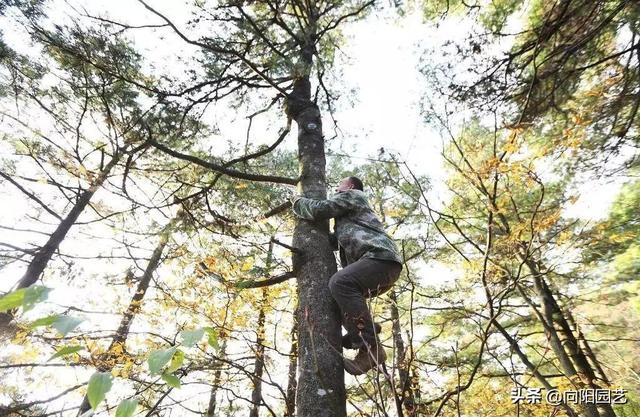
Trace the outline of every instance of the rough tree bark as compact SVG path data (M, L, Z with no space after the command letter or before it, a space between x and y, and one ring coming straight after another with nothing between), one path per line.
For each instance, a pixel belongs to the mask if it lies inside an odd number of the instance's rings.
M298 323L299 327L298 354L297 417L346 417L346 398L341 350L340 314L328 289L328 279L337 271L335 259L328 238L328 221L316 222L297 220L293 236L293 246L298 249L293 255L293 268L298 281ZM326 199L325 153L320 110L311 99L311 88L309 77L314 51L315 23L317 19L312 8L309 18L310 23L305 46L301 51L301 62L306 72L296 79L293 90L287 101L287 113L298 125L298 151L300 178L298 186L301 194L309 198Z

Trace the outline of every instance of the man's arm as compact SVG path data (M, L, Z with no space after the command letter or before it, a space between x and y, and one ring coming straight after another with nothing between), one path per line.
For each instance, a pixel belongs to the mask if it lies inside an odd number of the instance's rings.
M342 216L352 209L352 202L347 193L338 193L325 200L317 200L304 197L295 197L293 200L293 211L298 217L309 220L322 220Z

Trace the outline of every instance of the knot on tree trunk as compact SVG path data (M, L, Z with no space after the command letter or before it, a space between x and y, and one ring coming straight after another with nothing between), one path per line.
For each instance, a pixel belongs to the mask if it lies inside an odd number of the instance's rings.
M307 259L304 255L304 253L300 251L297 251L292 253L292 272L294 276L299 276L300 274L301 268Z
M296 79L292 93L287 97L285 110L289 117L297 121L299 116L306 110L311 108L316 109L316 104L311 101L311 88L309 79L306 77Z

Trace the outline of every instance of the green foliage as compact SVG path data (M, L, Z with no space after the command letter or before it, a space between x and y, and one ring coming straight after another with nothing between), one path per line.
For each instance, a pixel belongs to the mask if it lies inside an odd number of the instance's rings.
M640 246L637 238L640 234L640 181L634 181L624 185L612 205L608 218L593 227L582 235L585 249L582 254L583 261L592 267L605 266L608 273L607 278L612 282L630 282L636 279L640 271Z
M449 62L441 68L452 80L438 79L442 83L448 82L446 98L454 97L478 114L496 108L499 117L509 125L534 126L544 133L544 139L565 163L564 169L586 168L598 172L613 172L638 164L631 151L619 162L612 163L616 155L624 155L628 147L637 147L638 135L637 101L633 95L640 85L640 77L635 69L634 49L638 46L638 25L639 7L622 1L582 0L561 2L509 0L494 0L486 3L469 4L461 9L470 11L469 18L476 18L482 27L472 31L469 36L455 45ZM428 2L428 7L441 7L444 3L455 11L459 2ZM492 53L506 45L512 45L508 51ZM514 31L506 26L512 21Z
M218 342L219 338L219 333L217 329L210 327L205 327L205 329L207 336L208 344L215 349L219 349L220 347Z
M25 289L14 291L7 294L0 298L0 311L4 312L13 309L17 308L23 305Z
M177 350L177 347L172 347L167 349L161 350L152 351L147 360L149 371L152 375L155 374L159 374L166 365L170 362Z
M80 31L72 27L59 27L54 31L49 32L42 30L37 34L47 48L50 55L57 60L62 69L66 70L74 77L73 81L80 85L89 77L94 78L96 86L102 84L107 88L102 88L100 97L96 97L95 105L101 105L99 100L103 99L125 108L137 107L136 99L138 94L127 81L133 81L140 78L140 55L123 39L118 37L114 38L98 28L92 28L85 31ZM79 90L74 93L82 94ZM108 83L101 83L102 79Z
M201 340L205 332L205 328L199 328L194 330L188 331L182 331L181 334L182 341L182 345L186 347L192 347Z
M86 319L64 315L55 314L35 320L31 323L28 328L33 329L39 327L47 326L51 326L58 331L61 336L65 336L74 329L81 323Z
M50 326L60 318L60 315L56 314L38 319L32 322L29 326L30 329L32 329L43 326Z
M87 390L87 396L90 404L93 410L96 410L99 404L105 399L106 395L110 390L112 386L112 381L113 377L110 373L102 372L95 372L90 378Z
M450 15L457 15L462 13L468 9L463 0L434 0L432 1L425 1L421 3L423 12L426 19L432 20L444 18L448 17Z
M22 307L24 312L33 308L38 303L47 299L50 289L43 286L31 286L31 287L19 289L4 295L0 299L0 312L4 312Z
M138 401L135 399L128 399L122 401L118 406L116 410L116 417L131 417L133 416L138 405Z
M181 350L176 350L176 351L172 357L169 365L166 370L167 373L171 373L175 371L180 368L180 367L183 363L185 358L185 353Z
M69 346L63 346L63 347L56 350L56 353L49 358L48 361L61 357L64 357L78 352L84 350L84 347L77 345L71 345Z
M181 384L179 378L174 375L167 373L162 374L162 379L170 386L174 388L180 388Z
M185 80L176 80L147 63L131 43L133 30L100 20L59 22L53 14L47 24L27 26L43 59L31 63L0 42L0 58L12 84L0 86L0 95L15 92L20 115L39 130L41 113L56 115L54 128L68 143L55 137L35 138L30 130L15 142L15 158L25 155L55 165L55 174L44 176L44 182L55 182L66 194L51 207L63 206L77 184L90 182L111 152L124 152L126 161L111 173L101 201L91 201L100 219L82 224L82 235L93 235L95 224L120 235L116 240L130 250L132 260L123 260L112 251L111 268L121 261L141 269L146 240L167 239L159 260L163 268L153 270L152 301L122 306L139 276L115 277L96 267L89 279L104 279L112 293L85 302L110 312L127 311L126 322L161 340L172 340L184 322L210 325L180 332L177 344L146 354L158 345L135 332L115 344L91 336L68 346L55 339L56 352L49 360L70 357L87 348L91 364L131 381L146 409L157 400L157 378L176 389L188 378L211 378L212 386L232 390L249 381L250 360L243 342L253 343L255 313L260 290L237 291L229 283L239 282L239 288L274 269L289 268L289 252L282 250L268 267L262 265L268 235L290 236L290 215L252 223L253 218L290 197L291 188L228 178L198 166L166 157L145 144L135 156L124 144L141 144L151 135L171 148L222 164L244 153L264 149L250 142L256 129L248 135L246 147L227 143L216 123L220 109L233 108L236 123L244 116L240 110L260 111L280 106L285 95L272 89L270 81L287 90L295 77L321 74L326 85L318 85L317 103L333 93L330 73L339 74L337 49L350 38L335 29L314 38L315 68L300 59L301 44L313 29L305 26L304 4L284 3L275 10L265 2L196 2L194 18L185 25L189 37L206 46L185 67ZM588 1L558 2L576 7L555 29L546 24L549 1L498 0L475 3L439 0L422 3L427 17L467 14L478 18L483 28L497 34L526 7L525 26L518 28L509 66L487 57L495 48L472 36L460 51L501 70L484 80L483 87L466 94L493 106L504 98L503 115L517 119L524 109L527 132L495 132L481 123L483 113L472 119L459 139L462 155L451 145L444 150L453 165L443 206L431 212L428 178L413 176L387 152L377 156L382 160L355 165L352 159L331 158L330 182L354 174L363 178L372 204L408 258L414 256L390 296L375 299L376 316L387 318L393 306L401 329L383 343L396 349L404 341L407 355L402 363L415 369L411 383L426 403L467 381L475 363L481 364L469 389L441 410L454 416L453 405L462 404L461 414L473 417L485 409L511 412L506 386L518 378L531 378L494 328L481 358L479 346L489 313L482 284L485 279L488 293L503 295L495 319L516 336L528 356L546 375L559 373L541 326L516 290L533 293L531 278L517 257L529 241L534 259L558 269L544 272L564 303L574 308L594 280L581 276L557 251L578 251L574 244L578 229L561 218L561 208L568 199L566 172L543 182L536 174L540 165L557 167L550 153L573 159L577 150L595 152L610 138L628 126L638 86L634 73L618 61L586 71L578 69L611 53L617 40L615 29L630 21L627 8L614 23L601 21L616 5L594 1L596 12L588 15ZM638 198L630 198L619 211L616 205L605 227L584 238L594 264L604 265L623 282L638 275L637 214ZM235 165L234 169L296 177L299 173L297 154L290 151L279 151ZM295 299L289 284L269 288L265 325L288 329ZM354 15L367 2L321 3L319 29L365 16L370 7ZM79 318L56 314L34 320L29 328L52 326L64 337L79 326ZM4 311L22 307L26 311L47 297L27 290L0 298ZM107 372L92 375L88 395L95 410L113 384ZM265 370L283 370L282 330L275 337ZM629 285L617 293L602 293L607 302L637 306L636 289ZM22 360L43 352L41 339L20 333L16 343L26 342ZM180 205L187 215L158 234L156 220ZM430 267L434 258L443 272L463 270L456 281L442 286ZM115 417L132 417L137 407L137 399L120 402ZM194 375L181 372L185 362L206 365ZM434 239L429 214L450 242ZM32 96L45 108L31 114L24 102ZM497 177L495 201L482 194ZM67 279L65 271L45 276L47 283ZM621 366L597 352L602 363L618 372ZM380 399L393 399L390 387L383 387ZM245 405L237 401L227 408L241 413ZM162 404L157 413L171 413L173 404ZM621 313L619 328L634 321ZM263 74L256 76L245 61L250 60ZM170 28L146 27L155 36ZM233 361L232 371L214 361ZM601 27L602 31L591 38L584 32ZM81 140L85 130L92 146L88 148ZM46 85L37 83L44 73L49 74ZM219 403L218 414L225 414L225 405ZM391 326L385 319L384 338ZM16 162L15 172L27 172ZM472 74L482 75L478 64ZM433 285L421 288L422 279ZM628 357L638 357L630 347Z
M23 311L27 311L32 309L36 304L43 301L47 299L50 289L46 287L42 286L32 286L25 289L22 304Z
M497 33L502 32L507 22L507 19L513 15L523 4L523 0L493 0L484 8L479 18L484 27L489 28L492 32Z
M74 329L81 323L85 320L84 319L75 317L67 316L62 316L57 317L59 318L51 325L62 335L60 336L65 336Z

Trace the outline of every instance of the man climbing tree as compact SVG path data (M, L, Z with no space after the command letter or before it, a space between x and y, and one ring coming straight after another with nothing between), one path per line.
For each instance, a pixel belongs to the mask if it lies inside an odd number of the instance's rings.
M381 294L389 290L398 278L402 268L401 258L393 241L382 229L382 224L371 208L363 191L363 183L358 177L347 177L342 180L336 189L336 194L325 200L318 200L302 197L295 197L293 201L293 211L298 217L309 220L324 220L335 217L335 239L343 268L332 276L329 282L329 288L342 314L342 323L347 332L342 341L343 348L359 350L354 360L344 359L345 370L353 375L360 375L385 362L386 354L378 338L381 327L373 322L371 313L366 305L365 298Z

